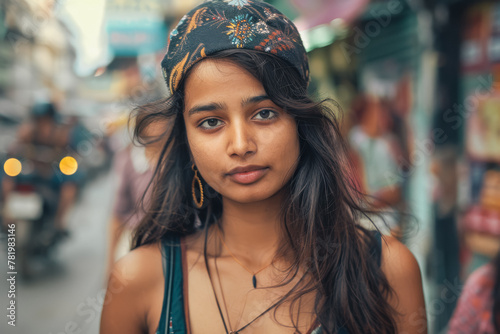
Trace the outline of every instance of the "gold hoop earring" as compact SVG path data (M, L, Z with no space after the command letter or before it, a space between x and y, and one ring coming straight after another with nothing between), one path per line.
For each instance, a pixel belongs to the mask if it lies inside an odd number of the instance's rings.
M192 182L192 195L195 205L198 209L202 207L203 206L204 198L203 186L201 181L197 174L197 170L194 164L192 165L192 169L194 172L194 176ZM197 183L198 183L200 194L201 196L199 202L196 196L195 189L196 182Z

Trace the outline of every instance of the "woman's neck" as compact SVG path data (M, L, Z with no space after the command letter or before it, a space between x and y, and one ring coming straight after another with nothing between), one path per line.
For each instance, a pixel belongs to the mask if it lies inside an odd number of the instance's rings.
M275 196L261 202L246 204L236 203L230 200L224 199L223 204L223 213L221 218L222 236L226 245L235 256L255 267L264 266L268 264L273 258L279 246L281 232L281 217L280 213L281 205L281 196Z

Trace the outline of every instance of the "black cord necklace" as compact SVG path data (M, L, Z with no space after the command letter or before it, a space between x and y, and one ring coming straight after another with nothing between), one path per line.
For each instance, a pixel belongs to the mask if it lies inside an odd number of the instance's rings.
M224 318L214 287L210 271L208 264L207 252L208 228L208 225L205 229L204 257L205 264L209 278L216 302L221 319L225 328L226 334L238 334L272 309L278 304L278 302L274 303L268 308L248 323L242 327L238 329L233 331L232 329L229 331ZM222 294L222 289L221 292Z
M222 236L219 228L217 226L217 232L221 242L223 246L235 261L236 262L248 272L253 275L252 276L252 284L255 289L257 286L257 280L256 275L274 263L272 262L271 262L267 265L256 271L255 272L246 267L232 252L225 243Z

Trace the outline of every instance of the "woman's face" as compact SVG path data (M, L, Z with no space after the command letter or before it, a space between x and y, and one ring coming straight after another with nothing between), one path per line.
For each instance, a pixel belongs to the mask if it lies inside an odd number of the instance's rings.
M248 72L230 61L205 59L195 66L185 81L185 97L183 117L185 122L188 141L193 160L204 180L227 200L243 203L249 203L267 199L279 192L288 181L295 170L299 154L299 142L296 123L293 117L286 113L268 98L262 84Z

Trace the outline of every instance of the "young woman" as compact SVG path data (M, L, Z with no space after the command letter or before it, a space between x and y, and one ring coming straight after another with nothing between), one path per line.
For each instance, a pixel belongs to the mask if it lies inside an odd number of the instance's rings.
M306 53L295 26L272 6L261 2L245 0L208 1L190 11L173 31L162 66L171 98L139 108L136 135L140 138L143 131L159 120L169 119L171 126L165 134L168 138L159 158L152 183L151 205L135 233L133 250L116 264L109 282L101 320L101 334L158 333L426 333L426 319L419 268L412 254L396 240L362 228L356 223L364 214L362 198L356 194L344 145L335 116L325 103L315 103L306 95L309 77Z

